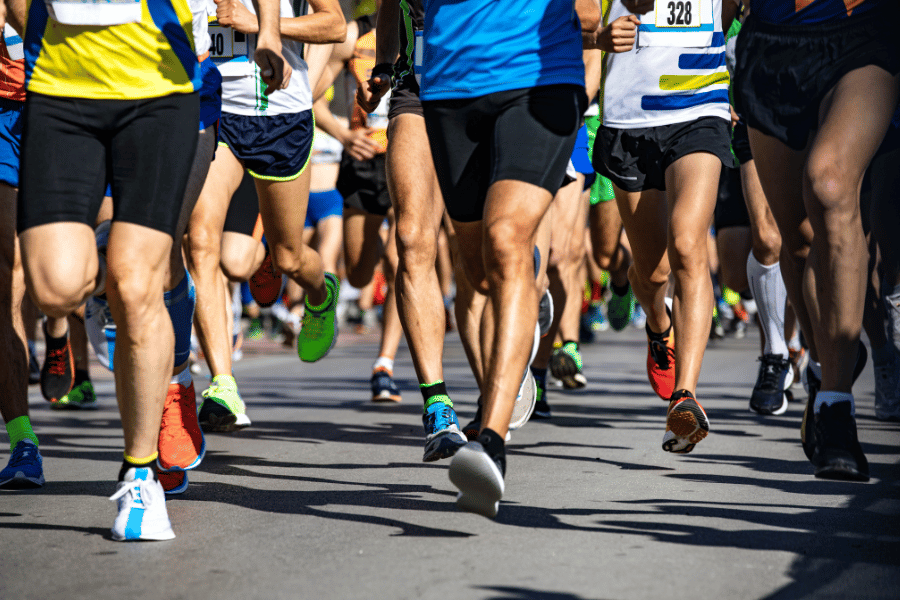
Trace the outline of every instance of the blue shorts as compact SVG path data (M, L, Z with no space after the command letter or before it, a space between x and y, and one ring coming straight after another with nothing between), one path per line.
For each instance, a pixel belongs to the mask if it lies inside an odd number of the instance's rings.
M310 192L308 205L305 223L305 227L316 227L320 221L333 216L342 216L343 204L343 198L339 192L335 189L319 192Z
M588 152L588 141L587 126L583 125L579 130L576 139L571 159L576 171L586 175L594 173L593 167Z
M20 155L22 128L22 114L24 103L6 99L0 98L0 181L18 189L19 183Z
M207 127L215 125L221 116L222 98L222 76L211 58L207 56L200 64L200 68L202 84L200 91L200 115L199 130L203 132Z
M314 119L311 109L299 113L268 116L246 116L224 112L221 117L219 132L219 145L226 145L254 178L273 181L289 181L297 178L303 172L311 157L314 128Z

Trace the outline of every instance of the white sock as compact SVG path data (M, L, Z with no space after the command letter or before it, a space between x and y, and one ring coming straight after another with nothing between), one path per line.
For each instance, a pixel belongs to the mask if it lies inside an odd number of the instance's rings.
M846 393L830 391L821 391L816 394L816 398L814 407L814 411L817 415L823 405L827 405L832 406L839 402L849 402L851 416L855 416L855 405L853 395L850 393Z
M801 350L802 346L799 333L799 327L795 327L793 337L789 340L788 345L790 350L798 351Z
M192 382L192 376L191 372L189 368L186 368L178 374L172 377L170 384L178 383L184 387L189 387Z
M375 362L373 366L373 371L374 371L380 368L384 369L391 373L393 372L394 360L390 358L382 356L379 356Z
M784 336L785 304L787 294L780 270L780 266L778 262L768 266L760 264L751 250L747 262L747 274L750 287L757 305L758 314L765 338L764 354L774 354L781 355L785 359L788 355L788 348Z

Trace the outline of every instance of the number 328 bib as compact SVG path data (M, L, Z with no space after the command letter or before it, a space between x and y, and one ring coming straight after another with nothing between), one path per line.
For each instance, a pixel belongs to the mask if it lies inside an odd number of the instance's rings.
M654 46L685 47L710 47L715 27L714 5L722 6L718 0L656 0L653 10L640 17L641 23L638 28L637 46L641 47Z

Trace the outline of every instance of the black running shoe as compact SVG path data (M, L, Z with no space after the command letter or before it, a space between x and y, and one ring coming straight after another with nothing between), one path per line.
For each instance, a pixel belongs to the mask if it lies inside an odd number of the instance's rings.
M40 372L40 386L42 394L48 401L55 402L70 392L74 384L74 359L68 337L56 339L50 338L47 334L45 324L44 331L47 345L44 363Z
M35 347L33 341L28 341L29 365L29 385L32 385L40 383L41 371L40 365L37 359Z
M808 459L812 462L816 442L815 435L815 421L813 417L816 396L821 387L821 381L814 373L811 368L807 365L806 374L808 389L808 398L801 425L801 441L804 452ZM865 344L859 343L857 360L853 376L854 383L862 372L867 362L868 353Z
M832 404L823 404L815 418L815 446L811 461L815 467L815 476L819 478L856 481L869 481L869 473L867 460L858 441L855 418L851 415L851 402L839 402Z
M785 390L790 386L791 382L787 381L791 368L790 361L778 354L766 354L759 358L760 364L758 378L753 390L750 401L750 408L755 412L762 415L780 415L787 411L789 397L789 392Z

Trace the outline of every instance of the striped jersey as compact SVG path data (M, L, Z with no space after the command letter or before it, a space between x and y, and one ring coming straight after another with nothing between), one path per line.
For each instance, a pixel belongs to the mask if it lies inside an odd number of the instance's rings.
M108 17L104 11L128 4L91 0L85 2L30 0L24 42L26 84L29 91L52 96L97 99L148 99L179 93L192 93L200 88L200 70L195 51L191 9L187 0L140 0L134 3L134 13L115 10ZM48 5L56 10L52 18ZM78 9L69 13L65 8ZM83 24L86 20L95 24Z
M721 22L722 0L679 0L678 5L690 5L690 13L680 9L670 13L668 0L657 0L655 10L642 16L635 47L626 53L609 53L605 54L601 93L602 119L605 126L621 129L655 127L690 121L709 116L730 119L728 87L730 79L726 64L726 45ZM603 0L603 24L607 25L622 16L630 14L618 0Z
M210 44L209 53L222 74L223 112L247 116L267 116L302 112L312 108L312 93L309 82L307 64L302 57L303 43L282 37L282 54L293 69L288 87L283 90L277 90L267 97L264 93L266 86L261 77L259 68L253 60L256 47L256 35L241 33L212 21L209 25ZM281 18L291 18L295 16L290 0L281 0ZM240 1L254 15L255 11L251 0ZM215 15L215 0L207 0L210 6L210 14Z
M756 18L769 23L791 25L808 25L832 22L863 14L879 6L896 0L751 0L751 9Z
M25 75L23 45L23 40L7 22L4 31L3 43L0 47L0 97L10 100L24 102L25 98Z

